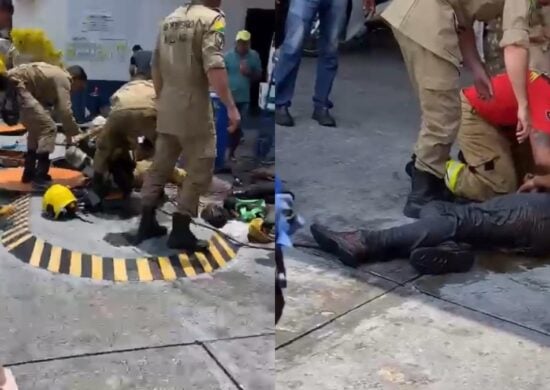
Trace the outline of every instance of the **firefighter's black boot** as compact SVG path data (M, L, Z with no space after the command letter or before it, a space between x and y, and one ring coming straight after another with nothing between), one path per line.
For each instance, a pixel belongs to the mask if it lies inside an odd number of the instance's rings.
M444 199L444 194L445 186L444 181L429 173L422 171L415 167L413 167L411 181L411 191L409 194L404 210L404 215L410 218L418 219L421 208L431 201Z
M173 217L173 226L167 244L169 248L174 249L183 250L189 253L198 252L206 252L209 247L209 243L206 241L197 239L190 229L190 225L192 221L191 216L174 212Z
M141 244L144 241L154 238L161 237L167 234L167 228L159 224L156 218L156 208L154 207L145 206L142 211L142 215L139 226L137 235L134 239L134 244L137 245Z
M461 273L468 272L473 266L475 258L473 252L468 247L451 242L447 242L436 247L419 248L412 251L409 259L411 264L419 273L424 274L437 275L449 273Z
M21 179L22 183L28 183L32 182L35 177L36 173L36 166L37 156L36 151L30 150L25 154L24 169L23 174Z
M51 177L48 173L50 168L50 164L49 153L41 153L37 154L37 160L36 173L33 181L39 184L47 184L52 181Z

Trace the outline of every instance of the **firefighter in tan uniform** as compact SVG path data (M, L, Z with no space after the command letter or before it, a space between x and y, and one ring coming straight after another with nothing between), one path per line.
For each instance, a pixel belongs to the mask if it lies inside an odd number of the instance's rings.
M545 112L550 111L549 80L544 75L550 75L550 6L538 7L531 17L532 25L529 32L530 40L530 71L528 85L528 94L531 108L538 110L531 114L532 125L531 142L519 142L515 137L516 123L512 116L516 108L509 82L503 74L505 70L503 52L496 43L502 36L499 19L488 24L488 30L484 40L484 50L487 66L493 75L494 101L482 102L472 95L472 89L466 89L461 93L462 111L462 119L457 140L463 156L463 162L451 160L447 163L446 182L447 186L455 195L477 201L484 201L496 196L516 192L525 174L534 172L535 163L540 168L550 169L550 149L550 136L548 132L550 118L545 118ZM533 161L533 152L536 157Z
M503 15L504 35L501 44L508 53L509 71L520 106L518 116L522 125L528 127L526 88L528 33L531 0L452 0L447 1L423 0L394 0L381 16L389 23L400 46L411 81L419 97L422 113L422 125L415 148L415 165L412 176L412 187L404 210L405 216L417 218L421 207L432 200L444 198L445 189L444 178L446 165L451 147L457 135L460 123L459 71L462 63L472 71L478 93L484 98L490 98L492 93L490 81L477 50L473 24L475 20L486 22ZM542 4L549 0L536 0Z
M96 151L94 157L94 166L93 189L102 198L108 194L109 188L108 174L112 174L114 180L125 195L129 195L133 187L133 173L136 165L133 158L138 147L138 137L144 137L154 144L156 137L156 123L157 119L156 106L156 94L152 80L138 79L129 82L119 89L111 98L111 112L103 129L98 137Z
M8 71L8 77L16 86L20 108L21 122L28 131L27 148L22 182L27 183L33 181L40 183L52 181L48 173L50 165L49 155L54 151L57 126L50 113L56 116L61 123L69 144L71 138L81 132L73 115L71 103L71 92L83 91L86 87L87 75L80 66L72 66L65 70L57 66L44 63L33 63L18 66Z
M157 223L155 211L160 193L172 175L174 167L181 153L188 174L180 189L178 199L178 210L173 217L172 231L167 243L170 248L190 251L205 251L209 243L197 239L189 228L193 217L197 217L200 195L207 190L212 180L216 149L216 137L209 91L209 85L213 88L227 108L230 122L230 131L234 131L239 124L240 117L230 92L223 54L225 19L219 8L222 0L201 0L179 8L166 18L162 24L153 59L153 78L158 98L157 105L157 138L153 163L142 188L143 213L136 242L166 234L166 229Z

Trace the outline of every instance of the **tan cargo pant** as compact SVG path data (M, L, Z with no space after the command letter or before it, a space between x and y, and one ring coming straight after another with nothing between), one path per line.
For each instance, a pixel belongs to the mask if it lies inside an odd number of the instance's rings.
M485 201L499 195L515 192L525 173L532 172L533 162L529 141L520 145L513 139L514 133L512 129L511 138L506 135L505 130L491 125L478 116L466 98L461 93L462 109L462 120L458 136L458 142L467 165L459 174L455 191L456 195L476 201Z
M109 172L110 164L118 158L121 154L136 150L138 145L138 138L144 136L154 143L156 136L156 111L153 109L127 109L113 112L108 118L103 130L98 137L96 145L96 152L94 158L94 169L96 173L105 174Z
M156 206L161 192L172 177L178 159L182 154L184 161L184 165L187 175L180 188L177 201L179 213L186 214L193 217L197 217L200 198L208 189L213 177L214 164L216 153L216 137L215 130L212 123L210 132L186 137L185 135L178 136L169 134L159 133L155 145L155 154L151 168L145 176L142 192L142 202L144 206Z
M43 153L52 153L55 148L55 143L57 130L57 126L50 113L31 93L24 89L20 89L19 93L20 101L20 118L22 125L26 128L28 133L27 138L27 149L35 151L40 154Z
M397 30L393 29L394 34L399 45L413 86L419 98L422 114L420 132L415 146L416 162L416 168L434 175L442 179L445 174L445 165L449 158L451 148L456 138L460 122L459 73L458 67L427 50Z

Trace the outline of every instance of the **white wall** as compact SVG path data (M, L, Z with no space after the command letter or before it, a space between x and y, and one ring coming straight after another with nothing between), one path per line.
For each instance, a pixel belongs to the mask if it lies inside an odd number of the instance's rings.
M122 3L124 11L123 20L121 25L125 31L121 31L128 41L129 49L135 44L139 44L145 49L152 49L158 32L158 27L161 20L179 6L187 2L184 0L15 0L14 28L43 28L55 44L58 49L65 51L68 42L72 38L69 33L69 11L76 4L84 10L90 8L98 10L112 6L116 2L118 9ZM237 31L244 27L247 8L274 9L274 0L224 0L222 5L227 21L226 34L228 43L233 40ZM86 70L90 79L101 80L125 80L128 76L128 68L130 53L128 53L128 61L115 63L79 62ZM68 6L70 1L72 6Z

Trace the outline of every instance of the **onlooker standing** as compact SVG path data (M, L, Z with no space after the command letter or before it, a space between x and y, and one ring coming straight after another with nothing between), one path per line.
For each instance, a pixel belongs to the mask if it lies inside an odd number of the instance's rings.
M257 81L261 79L262 75L262 66L259 54L250 48L251 35L246 29L238 32L234 49L225 54L225 61L228 74L231 91L238 109L242 117L248 112L250 101L250 97L251 81ZM234 155L237 148L243 135L240 125L236 132L230 135L229 150L229 158L234 160Z
M338 50L340 34L346 18L347 2L340 0L291 0L287 18L285 38L280 50L279 58L275 71L276 93L276 123L282 126L294 126L294 120L289 112L294 92L296 80L302 55L302 49L304 38L311 29L314 19L318 14L320 23L319 55L317 71L317 77L313 99L314 103L313 119L317 120L323 126L335 127L336 123L329 110L334 106L329 98L338 67ZM374 10L374 0L364 0L365 9Z
M132 49L133 54L130 61L130 68L129 70L131 78L137 77L138 73L146 79L151 79L152 77L151 72L152 52L143 50L140 45L135 45Z

